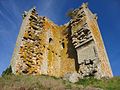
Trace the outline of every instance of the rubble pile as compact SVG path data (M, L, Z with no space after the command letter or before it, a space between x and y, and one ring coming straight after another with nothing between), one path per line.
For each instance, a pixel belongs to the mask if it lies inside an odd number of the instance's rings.
M96 61L94 60L88 59L90 60L84 60L81 64L80 62L79 74L83 77L95 76L95 74L96 74L98 70Z

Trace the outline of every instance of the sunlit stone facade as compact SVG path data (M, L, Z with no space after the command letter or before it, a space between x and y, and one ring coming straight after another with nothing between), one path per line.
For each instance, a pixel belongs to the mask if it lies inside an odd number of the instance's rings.
M59 26L55 24L46 17L40 16L39 17L35 8L33 8L23 14L23 20L19 34L16 42L16 46L12 57L11 64L13 73L18 75L21 74L26 74L41 75L41 74L59 77L61 77L68 73L70 73L77 72L80 76L84 77L89 76L102 77L106 76L111 77L113 76L112 73L108 58L106 53L102 39L97 22L97 16L91 12L88 8L87 4L83 3L81 7L78 8L71 12L72 16L71 20L66 24Z

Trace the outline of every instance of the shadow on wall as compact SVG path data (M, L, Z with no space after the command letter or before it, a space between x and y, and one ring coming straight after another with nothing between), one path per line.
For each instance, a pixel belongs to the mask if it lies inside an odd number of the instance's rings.
M67 36L68 42L67 46L68 50L67 48L68 58L71 58L75 60L75 68L78 73L79 67L78 61L77 52L75 48L72 43L72 41L71 34L72 36L71 30L71 26L69 24L68 28L67 33L68 31L68 38Z

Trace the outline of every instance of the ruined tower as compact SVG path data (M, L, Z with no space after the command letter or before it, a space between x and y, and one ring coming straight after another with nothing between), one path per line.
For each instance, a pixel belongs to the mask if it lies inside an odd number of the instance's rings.
M90 73L97 72L99 72L95 74L102 76L112 76L111 68L109 62L106 52L99 29L97 22L97 16L91 12L88 8L87 3L85 4L83 4L80 8L76 9L72 12L74 15L72 21L71 19L71 23L72 29L71 28L72 34L72 42L76 49L78 58L79 67L80 72L85 72L86 75ZM96 70L93 68L97 68ZM86 69L86 70L83 69L87 68Z
M23 20L19 34L16 42L16 46L13 54L11 62L12 70L14 74L30 74L39 75L43 74L52 76L61 77L68 73L70 73L77 72L80 76L84 77L88 76L103 77L105 76L112 77L112 73L108 58L105 50L104 46L99 29L97 22L97 17L88 9L87 4L83 4L80 8L75 9L72 13L72 17L70 21L66 24L59 26L55 24L46 17L40 16L38 16L38 15L35 8L33 8L27 12L26 11L23 15Z

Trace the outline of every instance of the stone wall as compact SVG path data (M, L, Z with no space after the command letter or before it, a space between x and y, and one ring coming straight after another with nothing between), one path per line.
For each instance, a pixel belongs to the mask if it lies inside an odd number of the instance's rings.
M16 46L13 54L11 62L12 70L14 74L26 74L41 75L41 74L53 76L60 77L64 76L66 74L76 72L81 76L83 77L90 76L94 76L98 78L103 76L107 76L111 77L113 75L112 74L107 55L105 52L104 45L96 22L95 17L93 18L94 15L90 12L86 4L83 4L80 8L76 9L72 12L74 16L68 23L61 26L59 26L55 24L46 17L38 16L38 15L35 8L33 8L27 12L26 11L23 15L23 22L21 26L20 32L18 36L18 38L16 42Z
M92 12L88 9L87 4L83 4L80 8L74 10L72 13L76 13L75 15L71 21L72 31L72 38L73 42L72 42L75 47L77 51L78 58L78 62L80 66L79 72L84 76L88 76L90 75L97 76L97 78L103 77L106 76L111 77L113 76L112 73L108 58L106 53L100 32L96 21L97 17L94 13L93 15Z
M66 28L66 26L62 27L60 27L56 25L51 21L47 18L38 16L36 11L34 8L24 15L23 23L24 22L25 22L21 27L20 33L22 33L22 36L18 36L18 39L16 43L19 43L19 45L16 45L17 51L18 52L14 51L14 53L11 64L14 72L16 74L42 74L54 76L60 76L64 75L64 73L75 71L75 69L74 58L69 58L67 53L68 47L67 45L69 40L65 37L64 32L64 28ZM24 28L24 32L23 30ZM14 59L15 57L15 61Z

